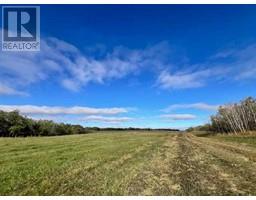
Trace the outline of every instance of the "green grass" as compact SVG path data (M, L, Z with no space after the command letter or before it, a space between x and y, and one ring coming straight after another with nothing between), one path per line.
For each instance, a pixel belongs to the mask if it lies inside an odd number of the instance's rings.
M217 139L226 141L231 142L239 143L252 146L255 147L256 147L256 135L225 135L227 136L221 135L217 135L219 136L215 136L212 138L217 138Z
M157 146L162 144L165 138L165 134L153 134L143 133L137 134L131 133L127 134L121 133L102 133L97 134L66 136L34 138L0 138L0 194L16 194L24 195L29 194L33 195L42 194L103 194L110 194L116 190L116 185L124 172L133 166L137 166L146 159L151 156L151 151L155 150ZM107 184L113 184L109 188ZM123 170L119 169L123 166Z
M255 167L256 157L256 148L238 145L235 141L226 141L225 137L216 139L205 137L198 137L192 134L159 132L145 132L129 131L125 132L114 132L96 133L85 135L80 135L49 137L19 138L0 138L0 195L242 195L256 195L256 171Z

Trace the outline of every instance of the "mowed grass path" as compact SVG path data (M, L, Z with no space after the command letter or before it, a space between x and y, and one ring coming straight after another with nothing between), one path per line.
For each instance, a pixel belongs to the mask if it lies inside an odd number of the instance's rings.
M114 132L83 135L33 138L0 138L0 195L256 195L256 148L251 145L241 145L235 141L198 137L187 134L179 134L160 132Z

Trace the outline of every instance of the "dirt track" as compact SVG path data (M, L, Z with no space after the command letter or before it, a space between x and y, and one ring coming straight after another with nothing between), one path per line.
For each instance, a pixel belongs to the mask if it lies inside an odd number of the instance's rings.
M186 135L182 134L170 138L158 152L151 161L146 169L137 176L131 184L137 184L137 190L130 193L149 195L256 195L256 149L250 147L242 146L236 143L221 142L213 139L196 137L192 135Z

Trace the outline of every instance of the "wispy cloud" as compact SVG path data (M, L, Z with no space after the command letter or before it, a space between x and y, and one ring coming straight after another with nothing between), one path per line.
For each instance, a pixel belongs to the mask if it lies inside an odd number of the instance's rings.
M41 52L1 52L0 57L0 79L5 81L7 85L11 85L14 87L21 87L25 88L33 83L44 81L53 77L56 82L65 88L72 91L78 91L83 87L90 83L96 83L101 84L114 79L119 79L131 74L137 74L141 70L149 66L155 66L155 69L163 64L163 56L169 47L167 43L161 43L141 49L130 49L120 46L115 48L100 58L94 58L83 53L73 45L67 42L54 38L41 38Z
M256 56L255 58L256 50L256 44L250 44L250 45L240 48L227 49L223 51L218 52L217 54L212 57L212 61L211 62L215 61L215 65L219 66L219 68L224 68L229 69L229 73L227 73L227 79L231 79L237 81L239 81L247 79L256 79Z
M22 90L26 90L29 85L50 79L68 90L76 92L91 83L102 84L114 80L123 78L132 75L137 75L144 69L157 74L156 84L161 88L166 89L184 89L204 87L211 81L217 83L223 80L239 81L247 79L255 79L256 75L256 56L256 43L243 48L233 49L217 52L215 55L207 57L204 62L189 65L188 61L179 63L176 58L171 59L173 53L168 42L163 42L140 49L130 49L123 46L117 46L110 50L105 47L100 56L93 57L93 54L82 52L75 46L65 41L53 37L41 38L41 52L1 52L0 57L0 79L4 84L5 88L1 86L0 95L20 95L26 93Z
M165 120L175 120L173 121L182 120L191 120L196 119L196 116L191 114L165 114L167 115L162 115L159 117Z
M204 84L205 78L209 76L210 72L209 70L204 70L206 71L201 71L189 73L178 73L172 74L166 71L164 71L159 75L157 83L161 88L166 89L176 89L195 88L199 87L204 86Z
M81 119L82 121L89 122L97 122L110 123L114 123L114 124L118 123L129 122L134 120L133 118L127 117L111 117L101 116L94 115L90 116L87 116Z
M178 67L171 72L166 70L161 71L159 75L157 80L157 84L160 88L167 89L181 89L196 88L205 86L212 81L216 83L222 81L235 81L250 80L256 79L256 44L252 44L246 47L235 49L230 49L218 52L214 55L207 58L205 62L193 64L194 65L187 65L185 71L183 66L182 70L178 70L177 71Z
M15 110L19 111L23 114L29 114L50 115L61 115L65 114L80 115L101 115L99 114L108 115L114 115L122 113L127 113L129 109L125 108L114 108L116 107L110 108L99 108L83 107L79 106L69 107L65 107L51 106L53 107L48 106L44 106L26 105L0 105L0 110L2 110L8 112Z
M0 95L18 95L23 96L27 96L29 95L25 92L19 91L15 89L1 83L0 84Z
M200 102L200 103L184 104L175 104L171 105L166 108L162 109L163 112L169 112L180 109L194 109L210 111L214 111L218 109L219 105L212 105L205 103Z
M164 89L182 89L197 88L205 86L211 81L216 81L225 79L225 77L228 73L230 69L228 68L222 68L214 66L212 67L207 67L203 65L195 65L193 66L188 66L186 70L178 71L174 73L170 73L169 71L162 71L158 77L156 84L161 88Z

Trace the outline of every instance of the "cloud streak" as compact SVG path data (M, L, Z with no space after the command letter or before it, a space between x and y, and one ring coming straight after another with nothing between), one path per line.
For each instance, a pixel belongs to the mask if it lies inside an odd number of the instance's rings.
M25 105L0 105L0 110L8 112L16 110L20 111L23 114L28 114L49 115L61 115L65 114L78 115L97 115L101 114L106 115L114 115L128 112L128 109L124 108L98 108L84 107L78 106L70 107L46 106Z
M200 103L184 104L175 104L171 105L164 109L161 110L164 112L170 112L175 110L184 109L195 109L209 111L216 111L218 109L219 105L212 105L205 103L200 102Z
M256 76L256 56L256 44L251 44L246 47L237 49L230 49L218 52L216 54L205 59L205 62L198 63L191 65L182 63L174 62L172 57L174 52L172 51L168 42L163 42L140 49L131 49L121 46L114 47L112 50L105 49L103 54L99 57L94 57L88 53L81 52L77 47L65 41L53 37L41 38L41 52L1 52L0 57L0 78L2 85L0 83L0 95L24 95L26 90L30 85L51 79L55 83L68 90L76 92L90 84L104 84L110 81L124 78L130 75L137 75L142 71L149 71L157 74L156 85L163 89L171 90L199 88L208 85L210 81L217 83L224 80L232 81L253 80Z
M166 71L164 71L160 74L158 78L157 83L161 88L166 89L178 89L195 88L204 86L204 79L209 76L210 73L209 70L204 70L206 71L202 71L190 73L180 73L172 74Z
M169 45L163 42L143 49L129 49L121 46L113 48L112 52L106 52L106 54L100 58L93 58L83 53L73 45L64 41L50 37L41 39L41 52L1 52L0 57L0 79L5 81L6 88L11 85L15 88L19 87L24 88L32 84L47 80L54 76L54 82L71 91L78 91L83 87L90 83L104 84L106 82L111 80L120 79L128 75L137 74L143 69L147 68L149 66L157 68L163 65L163 56L164 52L168 51ZM12 92L4 92L8 94Z
M205 62L185 66L186 70L175 70L175 66L171 72L167 70L162 70L158 77L156 83L160 88L165 89L184 89L204 87L211 82L217 83L221 81L231 81L236 82L246 80L256 80L256 56L255 58L256 50L256 44L252 44L242 48L236 49L230 49L223 51L218 52L214 55L207 58ZM180 69L184 68L183 66L177 67L176 65L176 69Z
M29 95L25 92L22 92L8 86L1 83L0 84L0 95L16 95L23 96L27 96Z
M91 116L87 116L81 119L82 121L89 122L97 122L110 123L117 124L115 123L120 123L129 122L134 120L133 118L125 117L113 117L97 116L93 115Z
M196 116L191 114L165 114L167 115L162 115L159 117L165 120L177 121L180 120L192 120L196 119Z

